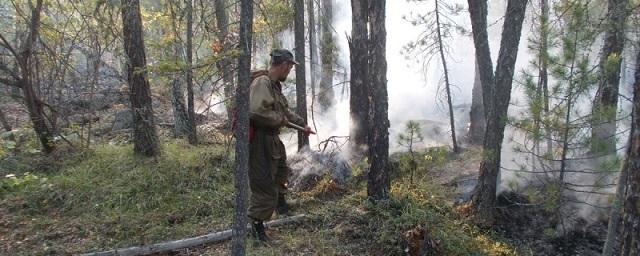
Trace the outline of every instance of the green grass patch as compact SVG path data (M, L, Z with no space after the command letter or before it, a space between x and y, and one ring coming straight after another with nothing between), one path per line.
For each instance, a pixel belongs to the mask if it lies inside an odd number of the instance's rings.
M100 145L85 153L82 161L72 162L53 172L19 174L2 179L0 207L5 208L12 215L4 218L8 228L16 228L16 232L28 239L28 242L14 248L2 248L12 254L31 254L35 252L50 252L64 254L113 248L180 238L226 227L233 210L232 199L233 193L231 163L225 158L221 148L201 146L194 147L180 141L163 144L163 153L160 157L145 159L133 156L131 146ZM66 245L54 248L47 244ZM65 244L73 240L78 241L73 244Z
M138 158L133 155L131 145L98 145L89 150L55 158L35 155L40 158L38 165L25 160L29 157L15 158L13 166L22 166L20 170L0 179L0 242L0 255L74 254L91 251L99 251L191 237L225 229L230 226L233 209L233 163L226 158L223 146L192 146L180 140L163 142L163 154L156 158ZM404 255L401 244L403 233L420 225L428 230L431 238L438 243L439 255L516 255L514 248L497 234L473 226L457 213L453 206L451 188L441 186L430 179L434 172L444 172L445 163L470 157L466 154L456 156L436 147L418 153L418 169L413 171L413 182L409 181L413 165L405 163L411 159L398 154L393 167L391 197L388 201L372 204L366 198L366 173L359 173L345 186L340 186L324 178L314 190L291 195L295 213L305 213L309 217L301 223L277 227L270 231L275 240L270 246L257 246L248 240L248 255ZM229 242L195 249L198 254L211 255L228 254ZM53 167L43 169L34 167L49 161L57 161Z

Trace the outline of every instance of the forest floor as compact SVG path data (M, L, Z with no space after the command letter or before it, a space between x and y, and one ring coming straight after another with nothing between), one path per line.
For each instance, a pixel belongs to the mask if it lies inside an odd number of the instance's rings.
M143 159L132 156L132 145L125 143L102 143L83 150L71 150L61 147L57 153L47 157L29 148L29 143L0 159L0 255L64 255L100 251L192 237L230 228L233 209L233 165L226 145L214 143L192 146L181 140L167 139L163 142L163 154L157 158ZM537 219L522 213L531 209L505 207L501 212L502 220L494 229L482 229L471 224L464 216L464 207L456 203L468 197L480 157L479 149L471 148L456 156L441 148L432 148L417 153L418 166L412 174L406 163L406 154L394 154L390 200L374 205L366 200L366 174L356 168L345 184L337 185L327 174L313 187L305 191L292 193L290 197L294 214L307 214L302 222L271 228L269 233L275 240L267 246L255 244L248 239L248 255L401 255L422 245L433 255L544 255L550 252L568 255L587 255L579 248L597 247L600 240L589 236L587 230L573 237L584 237L583 247L572 247L566 253L557 249L567 244L563 240L531 227L527 237L517 229L536 224L545 229L543 212ZM230 242L223 242L166 253L161 255L228 255Z

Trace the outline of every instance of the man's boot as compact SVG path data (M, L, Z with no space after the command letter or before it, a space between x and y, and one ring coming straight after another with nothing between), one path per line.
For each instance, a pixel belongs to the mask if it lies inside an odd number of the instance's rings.
M263 242L269 242L271 239L266 235L265 228L263 221L254 221L256 220L252 221L251 235L255 240Z
M290 209L290 205L286 202L284 193L279 193L278 198L276 210L276 213L280 215L286 215L288 214Z

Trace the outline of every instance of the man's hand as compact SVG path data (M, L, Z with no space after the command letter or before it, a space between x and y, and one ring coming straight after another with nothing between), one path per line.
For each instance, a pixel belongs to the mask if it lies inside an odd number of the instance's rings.
M304 133L307 137L308 136L311 134L316 134L309 126L303 127L293 123L289 122L288 123L287 127L293 128Z
M316 134L309 126L305 126L303 131L307 137L308 136L311 134Z

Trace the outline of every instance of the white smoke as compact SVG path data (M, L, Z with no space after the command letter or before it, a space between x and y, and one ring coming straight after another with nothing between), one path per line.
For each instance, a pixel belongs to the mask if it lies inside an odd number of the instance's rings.
M413 14L424 14L433 9L433 1L406 1L400 0L387 3L386 9L388 80L390 135L391 152L402 150L396 143L397 134L403 131L407 121L414 120L421 122L425 139L424 146L443 145L450 145L450 135L448 123L448 114L443 107L438 107L436 97L437 86L441 79L442 70L436 60L429 67L425 67L422 60L405 56L400 51L408 43L417 39L417 35L426 28L413 26L402 17ZM318 151L318 144L334 136L344 137L349 135L350 123L348 94L341 94L343 86L348 90L349 55L347 37L351 32L351 8L349 0L334 0L334 35L338 46L337 70L345 70L347 74L335 74L333 83L336 90L334 108L326 113L319 113L317 107L308 113L310 126L317 129L318 134L310 137L310 149ZM450 43L450 60L448 67L453 86L453 106L470 106L475 72L475 49L471 36L454 33ZM522 86L517 86L521 82L520 71L529 67L529 63L534 57L528 49L528 40L532 32L531 20L534 9L531 4L523 28L515 70L512 96L509 114L516 117L525 109L526 103ZM497 64L503 20L506 8L506 0L489 1L488 30L494 69ZM509 169L519 169L519 164L526 161L527 155L515 151L513 141L524 141L523 135L512 127L507 127L502 148L502 167ZM254 59L254 68L264 68L272 44L266 44L258 47ZM622 92L628 94L633 78L631 61L625 59ZM281 136L290 154L297 151L297 138L295 133L289 132ZM514 172L501 171L500 183L505 184L511 181L520 182L527 182L526 178L516 176ZM293 50L293 32L288 30L278 34L284 48ZM449 17L460 26L471 29L468 12L464 11L457 16ZM456 124L466 123L468 119L468 107L459 109L456 113ZM284 87L289 94L296 89L292 77ZM453 0L446 3L468 5L465 0ZM578 107L586 109L590 107L590 102L580 102ZM348 147L344 147L341 154L344 159L348 159ZM619 146L626 144L626 135L620 135ZM624 101L620 103L624 109L628 109L629 103ZM459 142L465 134L458 134ZM619 125L621 130L628 126L624 125ZM307 102L311 103L312 99L308 97ZM501 186L501 190L507 187ZM297 156L291 155L292 159Z

